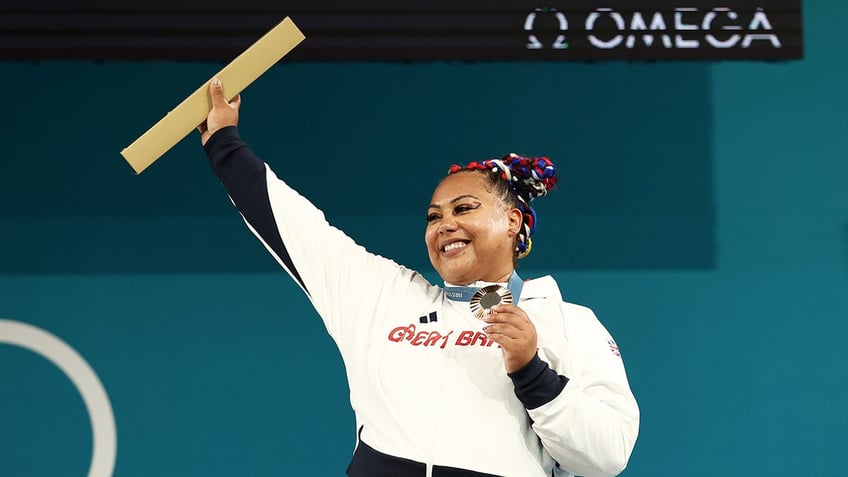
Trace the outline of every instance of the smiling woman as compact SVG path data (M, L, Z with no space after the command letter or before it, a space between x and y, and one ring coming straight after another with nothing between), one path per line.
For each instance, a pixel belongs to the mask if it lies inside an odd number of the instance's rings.
M215 80L209 85L214 107L198 130L212 166L251 230L306 293L338 347L345 362L359 437L347 474L352 477L409 476L606 476L619 474L627 464L639 430L639 409L631 392L617 345L589 308L564 302L556 282L549 276L522 282L515 272L515 260L530 252L536 216L529 203L555 185L554 166L545 158L530 159L515 155L453 167L434 192L428 209L425 239L431 262L444 281L444 286L433 285L418 273L367 251L326 221L322 212L282 181L240 139L237 128L240 97L227 103L221 82Z
M498 159L472 162L464 168L456 164L450 168L450 174L435 190L432 203L428 208L426 240L431 263L446 282L463 283L479 280L494 282L506 282L516 265L516 260L528 256L532 246L531 236L535 231L536 214L529 202L545 193L556 185L555 165L547 158L526 158L513 153ZM474 236L474 247L466 248L472 241Z
M506 282L512 272L516 232L521 223L521 212L516 208L510 208L498 197L488 189L483 174L456 174L445 179L434 192L433 201L429 208L425 238L431 263L445 281L455 284L466 284L480 279L492 282Z

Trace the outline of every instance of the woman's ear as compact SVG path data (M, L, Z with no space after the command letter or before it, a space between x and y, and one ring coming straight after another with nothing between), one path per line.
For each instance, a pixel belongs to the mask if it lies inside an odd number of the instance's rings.
M513 236L517 234L521 228L523 221L523 215L521 211L517 208L513 208L508 211L509 228L510 236Z

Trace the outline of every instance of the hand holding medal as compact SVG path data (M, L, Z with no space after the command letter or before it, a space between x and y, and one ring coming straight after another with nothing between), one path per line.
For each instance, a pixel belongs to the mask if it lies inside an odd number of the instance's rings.
M486 310L483 319L487 324L483 329L488 338L500 345L504 354L504 362L507 373L511 373L519 370L532 360L537 351L537 336L535 327L525 312L517 306L512 304L511 302L503 301L492 306ZM498 292L489 292L487 295Z

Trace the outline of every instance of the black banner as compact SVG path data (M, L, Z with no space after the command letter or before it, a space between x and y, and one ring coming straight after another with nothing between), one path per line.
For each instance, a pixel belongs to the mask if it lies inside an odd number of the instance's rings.
M411 0L397 1L372 0L361 6L339 1L292 1L270 2L255 0L234 2L182 0L114 4L105 1L81 0L69 6L59 1L34 0L14 6L0 7L0 59L157 59L229 61L284 17L289 15L308 37L292 54L290 60L368 61L487 60L709 60L734 59L769 60L799 59L803 56L801 0L730 1L726 2L693 0L611 1L554 0L546 2L511 1L503 2Z

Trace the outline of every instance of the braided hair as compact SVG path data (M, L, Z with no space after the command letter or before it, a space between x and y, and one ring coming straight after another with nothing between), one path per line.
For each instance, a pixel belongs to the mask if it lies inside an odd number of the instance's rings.
M543 196L556 185L556 168L552 161L546 157L525 157L514 153L510 153L502 158L471 162L464 167L456 164L450 167L449 174L467 171L480 171L486 174L487 179L495 194L511 207L518 208L522 213L522 226L518 232L515 253L515 257L519 259L526 257L532 249L532 242L531 237L535 231L537 219L535 211L530 204L535 198Z

